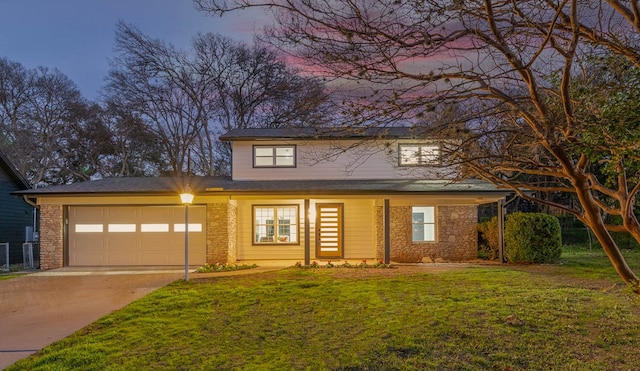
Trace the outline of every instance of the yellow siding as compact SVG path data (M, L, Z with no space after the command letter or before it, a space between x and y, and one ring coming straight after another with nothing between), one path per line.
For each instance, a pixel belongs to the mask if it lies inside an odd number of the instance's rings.
M344 259L373 259L375 255L374 228L374 206L372 200L345 200L344 203Z
M263 259L284 260L304 260L304 200L276 199L238 200L238 235L237 260L259 260ZM310 199L310 210L315 210L316 203L344 203L344 259L373 259L375 254L374 231L374 199ZM299 242L295 245L263 245L257 246L252 244L253 235L252 210L252 205L280 205L282 204L294 204L299 206ZM310 259L316 259L315 223L312 212L312 220L310 224Z

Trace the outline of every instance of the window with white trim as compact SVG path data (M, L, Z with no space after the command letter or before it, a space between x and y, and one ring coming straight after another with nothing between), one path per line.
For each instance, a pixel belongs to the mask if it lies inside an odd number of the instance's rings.
M296 160L295 155L296 149L296 145L278 145L272 146L257 145L253 146L254 162L254 167L296 167Z
M435 144L399 144L399 164L402 166L423 166L438 165L440 162L440 147Z
M285 206L253 206L254 234L254 244L290 244L298 242L298 205Z
M436 240L435 225L435 206L416 206L412 208L412 242L432 242Z

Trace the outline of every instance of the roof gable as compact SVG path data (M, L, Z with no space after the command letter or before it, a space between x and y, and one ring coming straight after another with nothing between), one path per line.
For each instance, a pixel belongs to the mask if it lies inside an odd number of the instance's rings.
M32 188L29 183L27 179L22 175L8 158L4 152L0 151L0 167L8 176L20 189L30 189Z

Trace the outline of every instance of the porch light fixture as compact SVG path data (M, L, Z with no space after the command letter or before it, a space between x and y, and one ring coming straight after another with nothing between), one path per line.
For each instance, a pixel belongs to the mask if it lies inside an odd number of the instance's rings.
M193 202L194 196L188 184L187 184L183 191L180 195L181 202L185 205L185 231L184 229L185 237L185 282L188 282L189 278L189 269L188 254L189 250L188 245L189 241L188 240L188 235L189 231L188 230L189 222L188 218L189 214L188 211L189 205Z

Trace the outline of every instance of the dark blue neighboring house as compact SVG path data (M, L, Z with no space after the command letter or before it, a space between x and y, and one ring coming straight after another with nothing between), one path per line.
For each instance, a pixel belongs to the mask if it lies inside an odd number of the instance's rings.
M22 197L11 195L11 192L31 189L31 187L26 179L15 167L3 152L0 150L0 242L8 242L10 245L10 264L23 263L22 243L30 237L27 234L27 228L32 230L34 223L34 208L25 202Z

